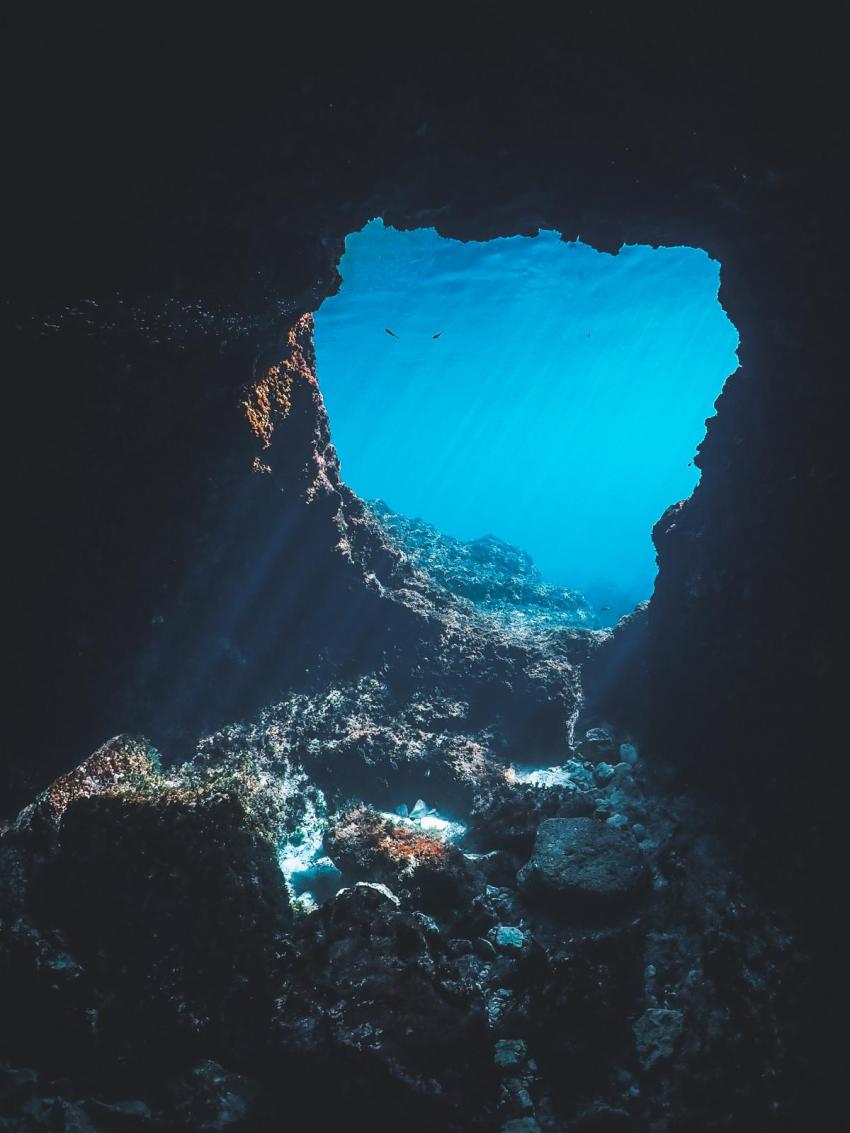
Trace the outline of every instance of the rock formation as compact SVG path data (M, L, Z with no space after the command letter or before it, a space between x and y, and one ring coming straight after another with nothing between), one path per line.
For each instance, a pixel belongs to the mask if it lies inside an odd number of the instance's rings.
M807 966L768 911L757 904L692 804L660 795L643 760L619 764L611 777L578 757L563 765L564 786L532 786L539 816L581 810L586 816L541 818L534 846L484 821L498 847L471 853L462 833L433 834L431 807L419 804L402 816L377 812L367 792L392 770L393 749L379 744L357 778L364 793L351 805L347 787L334 794L305 735L274 754L276 719L261 716L252 742L236 744L230 757L208 743L184 766L166 772L145 741L118 736L39 796L0 839L0 988L4 1009L0 1038L0 1094L3 1129L271 1129L283 1113L316 1129L395 1128L401 1111L410 1130L510 1130L514 1121L542 1129L722 1127L743 1114L756 1129L792 1100L783 1076ZM288 895L283 848L303 831L310 801L339 881L316 905ZM511 770L491 759L468 764L469 802L456 795L457 818L470 823L483 798L496 794L504 812L511 802L492 787L498 769L507 787ZM341 696L322 710L350 722L350 704ZM528 796L516 787L516 812L528 814Z
M80 14L14 14L8 72L20 111L11 129L5 311L9 681L1 788L5 819L46 791L0 839L1 1120L11 1129L271 1127L282 1111L318 1124L357 1114L372 1128L649 1129L828 1127L841 1047L829 1035L843 940L834 927L843 794L832 787L841 740L843 435L847 397L844 373L844 40L821 13L633 9L616 15L478 5L416 20L415 34L351 13L289 14L285 36L250 27L242 68L237 20L172 16L166 34L153 17L131 31ZM721 301L741 335L741 368L726 384L698 455L700 487L659 519L659 579L647 612L610 633L514 631L428 577L340 482L310 355L309 315L339 284L336 267L345 235L375 215L469 240L552 228L614 253L624 241L698 245L722 262ZM356 803L378 808L419 797L455 807L468 828L478 893L468 906L431 913L356 884L305 917L281 887L274 854L313 814L330 823ZM524 902L516 882L542 821L578 818L631 832L653 875L645 906L617 924L563 929ZM638 772L581 762L586 729L607 725L615 747L639 744ZM507 773L545 751L572 786L531 787ZM67 776L109 734L146 733L167 757L165 770L148 761L149 744L120 742ZM819 956L802 986L797 976L807 948ZM586 657L586 720L575 724Z

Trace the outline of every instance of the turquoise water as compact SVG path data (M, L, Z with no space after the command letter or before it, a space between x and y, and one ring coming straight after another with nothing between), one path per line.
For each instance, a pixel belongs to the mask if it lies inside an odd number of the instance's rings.
M555 232L469 244L439 237L434 230L395 231L377 220L348 237L340 269L344 282L338 294L324 302L315 319L318 372L345 481L362 497L383 499L395 510L423 518L459 539L494 534L529 551L548 581L581 589L596 606L609 605L608 622L651 593L656 568L649 530L668 505L690 494L699 476L691 461L724 380L736 367L737 333L717 301L720 265L700 249L629 246L610 256L580 243L565 244Z

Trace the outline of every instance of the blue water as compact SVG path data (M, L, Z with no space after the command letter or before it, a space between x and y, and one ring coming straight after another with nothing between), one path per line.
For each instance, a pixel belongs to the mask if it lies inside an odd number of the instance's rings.
M555 232L468 244L439 237L434 230L395 231L378 220L348 238L340 269L344 282L338 294L324 302L315 319L318 371L345 480L361 497L383 499L396 510L426 519L446 533L465 539L492 533L529 551L548 580L584 591L592 603L610 606L609 621L651 593L656 566L649 530L668 505L690 494L699 476L691 461L724 380L736 367L737 333L718 303L719 264L699 249L628 246L613 256L579 243L565 244Z

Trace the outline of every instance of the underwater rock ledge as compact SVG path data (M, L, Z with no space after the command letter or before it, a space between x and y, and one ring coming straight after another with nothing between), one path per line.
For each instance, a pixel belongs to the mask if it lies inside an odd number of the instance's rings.
M146 721L144 728L163 748L189 751L193 740L279 701L286 690L310 693L337 681L354 681L375 672L402 700L423 683L467 704L472 730L494 727L512 741L522 738L557 751L568 743L580 696L576 665L587 649L586 608L579 596L538 584L519 551L511 550L502 565L476 560L468 577L515 588L529 617L504 620L451 590L444 575L411 557L387 525L343 483L315 370L311 315L293 322L270 368L261 368L242 396L249 423L242 465L228 491L246 505L222 515L213 507L197 523L209 527L200 553L187 555L190 568L171 596L165 594L121 696L110 702L110 718Z

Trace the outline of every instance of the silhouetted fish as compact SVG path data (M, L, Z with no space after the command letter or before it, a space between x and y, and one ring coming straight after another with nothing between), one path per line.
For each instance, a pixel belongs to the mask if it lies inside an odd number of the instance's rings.
M432 335L432 339L437 339L441 336L443 332L439 332L436 334Z
M399 338L400 337L391 330L387 328L385 328L385 333L395 338Z

